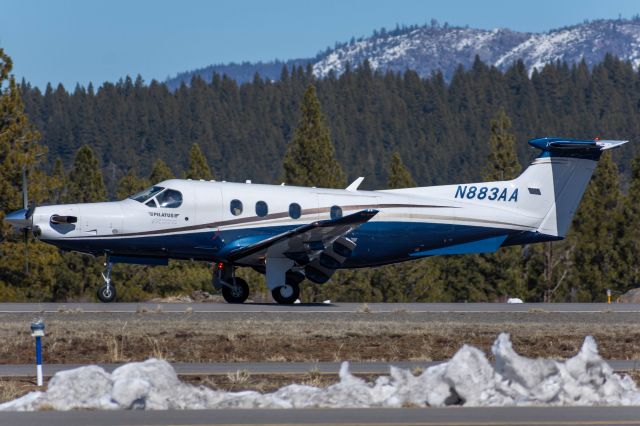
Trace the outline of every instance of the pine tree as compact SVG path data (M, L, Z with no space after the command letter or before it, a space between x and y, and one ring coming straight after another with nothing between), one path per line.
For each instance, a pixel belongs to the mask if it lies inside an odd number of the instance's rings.
M209 180L213 180L213 175L207 163L207 161L198 144L194 143L191 148L189 152L189 164L188 169L185 173L185 178L188 179L201 180L199 179Z
M393 189L415 187L416 184L410 173L404 165L398 152L394 152L392 156L387 186L389 189Z
M88 203L93 202L106 201L106 191L99 163L90 146L84 144L76 153L73 165L68 177L68 181L67 202L76 203Z
M606 289L617 289L621 284L618 278L620 271L620 253L617 248L620 237L623 204L619 184L619 172L616 165L613 161L610 153L606 152L602 155L575 216L570 233L570 237L574 245L572 255L572 267L568 279L578 301L606 301Z
M51 176L50 183L50 192L49 201L53 204L58 204L62 203L62 200L66 199L66 192L68 184L67 178L62 161L62 159L58 157L55 162L53 172Z
M490 151L487 159L487 163L482 175L483 180L490 181L497 181L514 179L521 172L521 166L516 155L515 144L515 137L511 132L511 128L512 124L510 119L503 108L500 108L496 115L490 122L490 140L489 138Z
M38 144L40 135L26 116L20 91L12 74L12 60L0 47L0 242L0 300L9 301L25 300L31 298L42 301L51 299L51 288L56 264L59 259L58 251L53 247L40 243L29 242L28 256L25 250L25 244L20 233L12 232L9 227L3 220L6 213L23 208L22 180L23 170L27 173L29 179L28 186L29 202L39 203L47 197L48 179L40 168L43 157L47 150ZM25 268L25 255L28 259L28 274ZM31 240L31 234L26 232L27 241Z
M496 299L508 296L526 298L527 294L524 277L522 250L520 246L499 248L496 253L469 257L470 262L475 260L475 267L482 273L492 293L490 297ZM509 180L517 177L521 169L515 150L515 137L511 132L511 121L504 109L500 109L490 123L490 152L487 159L487 164L483 173L483 179L489 181Z
M159 159L154 162L151 173L149 177L150 184L156 184L165 180L174 179L174 174L168 166L163 160Z
M619 243L621 260L620 261L620 267L621 273L619 291L624 292L632 288L640 287L640 264L637 262L640 257L640 156L636 156L631 163L631 179L628 194L624 198L623 215L621 223L622 228L620 232L621 236Z
M116 195L117 199L121 200L126 198L146 188L149 184L145 179L141 178L137 175L133 169L130 169L128 173L119 180Z
M40 134L29 121L24 111L24 106L19 89L11 72L12 68L12 60L0 47L0 223L0 237L5 237L8 230L7 226L2 220L6 213L23 207L22 186L22 176L23 168L28 173L30 186L29 194L32 201L39 201L37 194L46 188L46 183L42 176L37 174L43 155L48 151L37 143L40 138Z
M284 181L288 184L303 186L310 186L330 188L344 188L346 180L341 167L334 155L334 148L332 143L329 129L326 124L316 93L315 86L309 85L305 92L301 108L301 115L292 140L288 145L283 164L284 172Z

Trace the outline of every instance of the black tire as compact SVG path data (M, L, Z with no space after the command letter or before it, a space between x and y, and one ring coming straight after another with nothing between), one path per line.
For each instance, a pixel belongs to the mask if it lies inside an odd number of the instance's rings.
M287 285L277 287L272 290L272 296L275 301L279 304L284 304L289 305L294 303L299 298L300 292L299 286L296 284L285 284Z
M223 297L227 303L239 304L244 303L247 299L249 295L249 287L247 283L244 279L240 278L235 278L234 280L235 284L232 284L232 288L225 285L221 289Z
M113 302L116 298L116 290L114 285L108 285L104 284L98 288L97 292L97 296L100 301L104 303L108 303Z

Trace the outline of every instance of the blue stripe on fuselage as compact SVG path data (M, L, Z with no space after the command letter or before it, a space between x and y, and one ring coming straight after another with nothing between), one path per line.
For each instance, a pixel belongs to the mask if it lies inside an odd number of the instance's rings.
M343 266L344 268L373 266L409 260L412 253L435 249L508 234L523 234L519 231L495 228L435 223L413 222L370 222L362 225L346 237L357 243L352 255ZM45 241L67 250L81 251L96 254L110 253L124 255L149 256L212 261L219 262L225 260L222 253L228 253L231 249L254 243L295 228L295 226L273 226L219 231L212 230L203 232L178 234L167 234L160 236L144 236L127 238L50 240ZM518 243L526 243L526 238L520 237Z

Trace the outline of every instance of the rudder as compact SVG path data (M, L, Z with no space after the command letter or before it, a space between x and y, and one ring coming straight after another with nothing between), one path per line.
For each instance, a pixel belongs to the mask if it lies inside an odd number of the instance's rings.
M583 140L560 138L539 138L528 141L530 145L543 151L516 180L521 187L525 187L534 197L529 200L528 205L518 206L542 218L537 232L551 236L564 237L568 231L574 214L580 202L599 159L603 151L618 147L628 141L619 141Z

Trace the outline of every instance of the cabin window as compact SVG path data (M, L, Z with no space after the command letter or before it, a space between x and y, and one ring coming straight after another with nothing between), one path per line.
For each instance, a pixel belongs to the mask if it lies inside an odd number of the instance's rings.
M243 205L241 201L236 199L235 199L230 202L230 209L231 213L235 216L242 214L243 210Z
M144 203L151 198L160 192L164 190L164 187L154 186L139 192L129 197L129 198L139 202Z
M160 206L164 208L177 208L181 206L183 200L182 195L179 191L168 189L158 195L156 198Z
M301 207L299 204L295 203L291 203L289 207L289 216L294 219L299 219L301 215Z
M157 205L154 199L152 199L150 200L145 204L149 207L154 208L158 207L157 206Z
M330 211L330 215L331 219L337 219L342 217L342 211L341 207L335 205L331 207Z
M268 206L266 202L262 201L258 201L256 204L255 209L257 216L261 217L265 217L268 213Z

